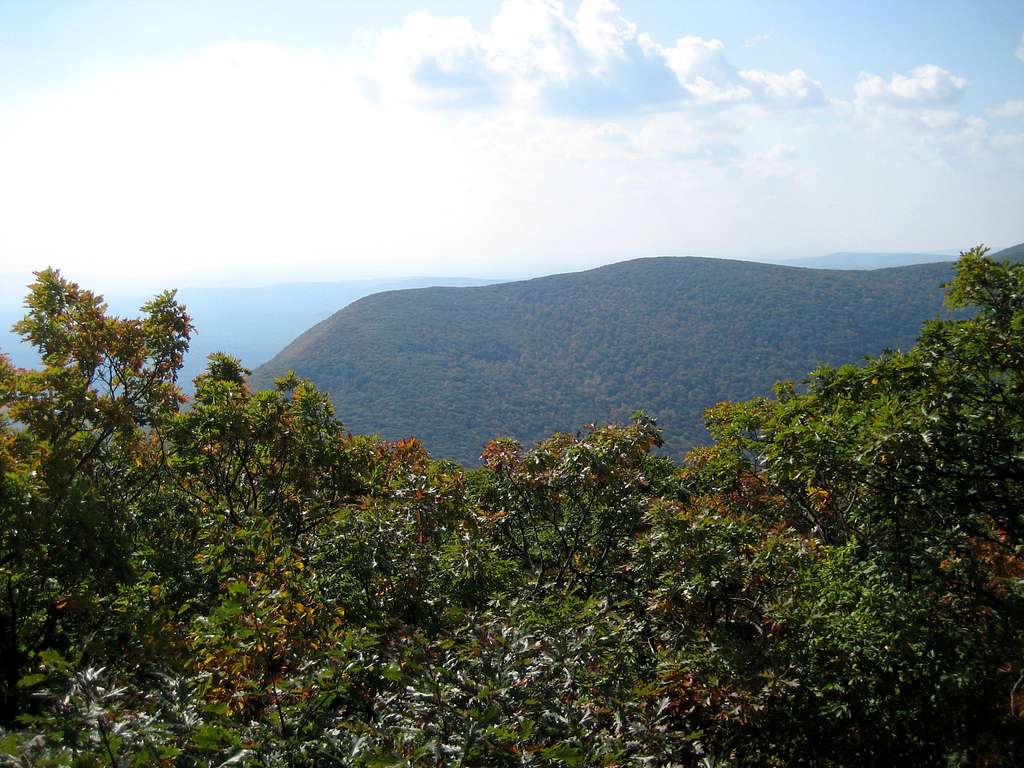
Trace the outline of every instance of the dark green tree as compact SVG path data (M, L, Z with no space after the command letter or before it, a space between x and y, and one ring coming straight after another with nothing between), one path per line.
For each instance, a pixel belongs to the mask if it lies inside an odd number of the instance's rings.
M134 513L136 503L159 483L163 460L152 432L178 409L180 394L174 382L192 330L189 317L168 291L144 305L141 319L109 317L101 298L62 278L55 269L39 272L26 302L28 313L14 328L40 351L43 366L38 370L14 371L5 363L0 374L0 405L8 422L3 426L4 500L0 536L0 652L4 672L0 681L0 723L10 723L23 707L19 677L36 664L43 649L70 650L101 627L109 598L130 576L129 556L140 533Z

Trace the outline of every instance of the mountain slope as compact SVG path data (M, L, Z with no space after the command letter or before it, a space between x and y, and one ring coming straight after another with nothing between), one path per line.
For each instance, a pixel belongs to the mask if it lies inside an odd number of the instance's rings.
M993 259L999 261L1004 261L1019 262L1024 261L1024 242L988 255Z
M887 347L911 346L922 322L941 313L942 284L953 276L952 264L932 264L873 271L830 271L701 258L656 258L635 260L583 272L477 288L434 288L383 293L360 299L303 334L254 374L254 385L265 386L290 368L331 393L341 417L354 432L377 432L389 439L418 435L435 455L473 463L487 439L507 434L529 443L556 430L575 430L585 423L624 419L638 407L657 417L665 430L668 449L675 453L704 439L701 412L715 402L766 393L777 379L800 378L819 364L855 361Z

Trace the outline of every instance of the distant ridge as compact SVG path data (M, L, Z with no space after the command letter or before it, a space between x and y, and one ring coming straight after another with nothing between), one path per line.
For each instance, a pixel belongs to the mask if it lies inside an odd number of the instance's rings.
M822 269L863 270L890 268L922 264L952 262L957 259L958 255L922 253L886 252L837 252L828 255L790 259L770 259L757 261L785 266ZM997 253L989 253L990 257L1001 260L1019 260L1024 257L1024 243L1003 250Z
M479 288L437 288L381 293L359 300L304 333L253 375L256 386L268 386L274 377L292 369L331 393L341 417L354 432L376 432L389 439L418 435L435 455L474 464L485 441L500 435L511 435L528 444L554 431L572 431L589 422L622 421L637 407L660 419L670 452L677 453L705 439L701 411L719 401L767 393L778 379L800 379L819 364L853 362L886 348L911 346L923 321L942 313L942 284L953 276L953 264L937 263L878 270L844 271L798 268L729 260L666 257L634 260L587 271Z
M821 256L800 258L775 262L782 265L807 268L862 270L908 266L920 264L956 261L957 256L921 253L884 253L839 252Z

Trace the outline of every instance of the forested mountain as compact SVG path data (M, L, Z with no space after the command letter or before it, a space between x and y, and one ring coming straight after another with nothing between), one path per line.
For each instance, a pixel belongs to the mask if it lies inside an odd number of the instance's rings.
M672 455L707 438L700 413L715 402L766 393L778 379L800 379L820 364L856 361L887 348L910 346L923 321L942 312L942 286L953 274L952 264L932 264L877 271L826 271L703 258L648 258L580 272L479 288L437 288L381 293L357 301L303 334L253 375L256 386L269 386L273 377L292 369L330 393L349 428L394 439L415 435L436 455L474 464L486 440L508 434L529 444L554 431L574 431L589 422L624 420L636 408L657 417Z
M379 291L434 286L466 286L487 284L494 281L456 277L408 277L354 280L339 282L310 282L275 284L262 286L197 286L180 288L177 293L178 300L187 305L196 329L179 375L186 390L191 391L191 381L205 366L207 358L213 352L229 350L250 367L264 363L300 333L357 299ZM38 365L39 359L32 346L21 342L10 328L25 312L21 304L31 276L9 276L0 292L0 350L10 355L15 364L27 367ZM111 312L125 316L134 315L147 297L126 293L106 295Z

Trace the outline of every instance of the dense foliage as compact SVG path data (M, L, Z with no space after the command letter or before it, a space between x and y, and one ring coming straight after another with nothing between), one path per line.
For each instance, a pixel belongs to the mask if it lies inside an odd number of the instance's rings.
M653 453L663 440L657 424L639 412L628 423L551 436L528 451L509 438L492 441L475 470L430 458L419 443L353 436L342 427L327 396L291 374L266 391L252 391L237 359L214 354L185 409L175 380L192 324L171 293L156 297L137 320L109 317L100 299L49 270L39 274L18 330L40 349L45 365L36 372L0 365L0 664L0 766L428 766L1020 765L1024 751L1024 266L993 262L977 249L961 256L948 297L953 308L975 308L969 318L931 321L911 349L813 374L804 392L782 383L772 397L717 405L706 414L713 444L693 450L680 466Z
M330 394L352 430L396 440L415 434L434 456L476 464L483 445L496 435L509 435L529 445L556 431L573 431L584 423L624 422L638 408L657 419L665 434L664 455L676 456L707 439L700 413L721 400L745 399L769 391L775 381L801 378L820 365L854 362L889 348L910 348L922 323L942 313L942 284L954 275L949 263L857 272L814 270L718 259L656 258L631 261L583 272L485 287L387 292L358 300L298 338L255 373L256 386L272 386L273 378L292 370Z

